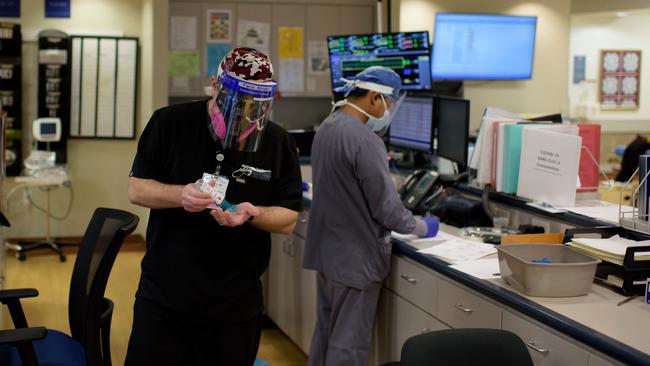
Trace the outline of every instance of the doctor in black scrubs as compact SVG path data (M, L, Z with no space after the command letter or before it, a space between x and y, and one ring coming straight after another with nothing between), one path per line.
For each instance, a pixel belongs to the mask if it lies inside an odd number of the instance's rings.
M134 319L125 365L253 365L261 335L260 318L263 308L262 287L259 278L268 266L270 255L270 233L291 233L302 205L301 177L295 143L286 131L268 119L277 84L272 79L272 65L267 56L256 50L240 48L232 50L222 61L216 76L212 78L213 98L161 108L154 113L141 136L129 179L129 201L151 209L146 235L147 251L142 261L142 271L134 309ZM212 194L199 189L197 182L205 172L217 177L226 201L237 206L217 206Z

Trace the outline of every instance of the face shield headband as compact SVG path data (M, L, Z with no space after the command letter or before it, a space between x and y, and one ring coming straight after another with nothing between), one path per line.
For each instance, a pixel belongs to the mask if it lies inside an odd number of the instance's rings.
M222 141L225 148L230 148L242 151L253 152L258 149L262 134L268 120L277 86L276 81L261 82L247 81L223 71L219 76L216 88L215 100L210 109L210 116L214 133Z

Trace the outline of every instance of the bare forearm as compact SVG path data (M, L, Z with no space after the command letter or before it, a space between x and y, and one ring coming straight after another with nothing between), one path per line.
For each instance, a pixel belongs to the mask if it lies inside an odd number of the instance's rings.
M129 179L128 196L131 203L145 207L155 209L182 207L181 198L183 187L182 185L174 185L164 184L152 179L145 179L130 177Z
M282 207L275 206L265 207L257 206L260 212L253 220L252 224L256 227L260 229L274 233L289 234L293 231L298 217L298 212Z

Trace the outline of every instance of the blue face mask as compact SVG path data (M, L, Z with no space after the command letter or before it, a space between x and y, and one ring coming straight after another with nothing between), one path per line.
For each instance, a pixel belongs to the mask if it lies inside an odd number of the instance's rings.
M374 132L380 136L383 136L387 130L391 120L391 115L390 111L387 106L383 95L380 94L384 108L384 113L382 117L378 118L371 115L367 112L361 108L350 102L345 99L333 104L332 112L336 107L340 107L347 104L354 108L368 117L367 126Z
M367 121L367 126L371 128L373 132L374 132L380 136L384 135L388 128L391 120L391 114L389 109L388 109L383 95L380 95L384 106L384 113L381 118L377 118L370 115L366 113L369 118L368 123Z

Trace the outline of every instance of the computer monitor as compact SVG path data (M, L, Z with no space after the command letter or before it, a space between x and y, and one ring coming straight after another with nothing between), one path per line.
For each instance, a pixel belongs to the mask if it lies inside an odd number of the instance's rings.
M467 14L437 13L435 19L435 25L432 55L432 79L454 79L458 80L477 79L497 80L510 79L531 79L533 66L537 17L533 16L519 16L495 14Z
M404 100L391 121L389 133L389 145L396 147L405 148L410 150L428 153L432 152L434 132L433 123L433 97L429 96L407 96Z
M470 105L469 100L447 97L438 96L436 99L436 115L437 147L436 152L438 156L446 158L456 163L462 167L467 166L468 144L469 122Z
M369 67L377 65L389 67L397 72L402 79L402 88L408 90L431 90L430 59L429 39L427 30L421 32L382 33L351 35L340 35L328 36L328 45L332 83L333 88L344 85L340 78L348 78Z
M32 133L35 140L41 142L53 142L60 141L61 137L61 128L62 130L61 121L59 118L39 118L34 120L32 128Z

